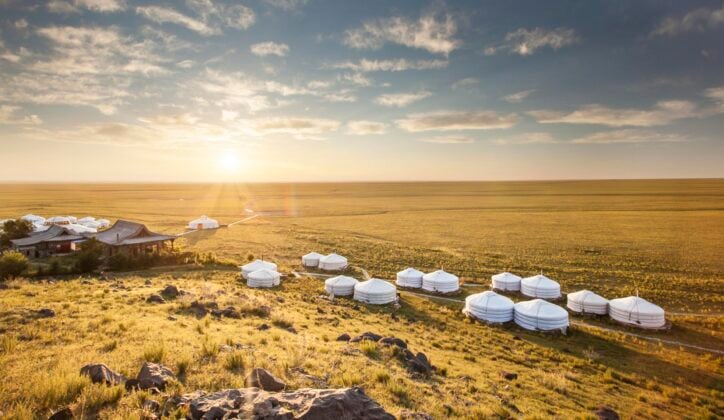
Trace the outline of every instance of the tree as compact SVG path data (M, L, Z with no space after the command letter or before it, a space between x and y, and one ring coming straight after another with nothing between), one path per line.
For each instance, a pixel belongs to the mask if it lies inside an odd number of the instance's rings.
M18 276L26 270L28 266L27 258L21 253L14 251L5 251L0 257L0 280L3 280L16 277Z
M76 269L83 273L90 272L98 268L101 264L101 259L103 255L103 245L95 238L91 238L82 243L81 249L76 256Z
M2 232L0 235L0 246L5 247L10 246L11 240L26 237L33 231L33 226L31 222L23 219L18 219L16 220L9 220L4 223L2 228Z

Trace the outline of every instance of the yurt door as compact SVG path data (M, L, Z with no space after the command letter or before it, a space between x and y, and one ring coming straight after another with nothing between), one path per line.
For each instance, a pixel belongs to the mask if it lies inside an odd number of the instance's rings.
M197 230L201 230L205 228L204 227L203 223L198 223L197 226Z

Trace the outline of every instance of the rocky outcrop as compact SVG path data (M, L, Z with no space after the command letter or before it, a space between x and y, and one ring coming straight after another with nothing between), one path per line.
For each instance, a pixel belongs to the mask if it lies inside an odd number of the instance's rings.
M403 349L407 349L407 345L405 341L396 337L383 337L377 342L379 343L386 346L393 346L393 345Z
M161 295L157 294L151 294L146 300L147 303L164 303L166 302L164 298Z
M206 419L241 418L272 420L292 420L296 419L317 420L327 419L334 420L394 420L395 418L369 397L359 387L340 389L303 389L291 392L272 393L256 388L228 389L212 393L196 392L176 398L175 404L189 406L188 417L195 420Z
M179 296L180 292L178 288L174 285L167 285L161 292L161 294L164 298L169 299L174 299Z
M287 386L284 382L266 370L261 368L256 368L246 377L245 382L246 386L259 388L268 391L282 391Z
M346 341L346 342L350 341L351 338L349 334L345 333L343 333L336 338L336 341Z
M56 315L55 311L51 309L47 308L43 308L37 311L37 316L41 318L46 318L55 317Z
M349 340L351 343L358 342L364 340L378 341L383 338L383 337L377 334L370 332L366 332L362 334Z
M605 406L602 406L597 409L596 414L597 418L600 420L619 420L619 415L614 410L610 408Z
M433 368L425 354L421 352L415 354L410 351L405 349L403 353L405 360L407 364L407 367L410 372L428 375L432 372Z
M167 384L171 381L176 379L172 371L168 368L160 364L149 362L145 362L142 367L137 377L137 386L142 389L156 388L160 390L164 390Z
M105 364L89 364L80 368L80 374L90 377L92 383L101 383L109 385L117 385L126 381L126 378L122 375L112 370Z

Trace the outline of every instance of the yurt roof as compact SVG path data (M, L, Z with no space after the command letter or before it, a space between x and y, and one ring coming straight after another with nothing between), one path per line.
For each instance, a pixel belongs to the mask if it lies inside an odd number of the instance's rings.
M492 276L491 277L492 280L513 280L520 281L521 277L516 275L509 272L501 272L503 273L496 274Z
M55 216L47 219L46 220L47 222L54 223L70 223L70 218L63 216Z
M448 273L443 270L438 270L424 275L423 278L426 280L433 280L439 282L456 282L459 280L458 277L452 274Z
M248 276L256 280L271 280L276 279L281 274L273 270L267 269L260 269L251 272Z
M96 233L97 229L79 224L73 223L66 225L65 228L71 231L76 234L89 233Z
M96 221L99 223L106 225L106 224L109 225L110 223L111 222L107 219L97 219Z
M321 257L320 260L327 263L333 263L346 262L347 258L344 257L335 253L331 253L331 254Z
M392 284L386 281L376 278L372 278L372 279L365 281L357 283L358 284L354 287L358 290L368 293L390 293L396 291L396 287Z
M324 255L316 252L311 252L303 256L303 258L320 258L324 257Z
M424 275L425 273L422 272L416 269L410 267L397 273L398 276L407 277L419 277Z
M46 220L44 217L32 214L29 214L22 216L21 219L33 222L42 222Z
M597 294L591 291L585 289L580 291L568 294L568 299L577 302L584 302L594 304L603 304L608 303L608 300Z
M333 277L326 280L325 283L326 285L345 286L355 286L358 282L356 279L348 276L341 275L339 276Z
M653 315L664 315L665 313L664 309L642 298L635 296L630 296L624 298L614 299L609 302L611 308L625 311L635 313Z
M91 222L97 220L93 217L91 216L88 216L81 218L76 221L80 223L87 222Z
M484 292L470 295L466 298L466 302L468 305L472 305L480 307L499 308L504 309L513 308L514 304L512 300L493 291L486 291Z
M212 219L205 215L202 215L202 216L190 222L192 224L197 224L207 222L216 223L218 222L214 219Z
M277 266L276 264L262 260L258 259L243 266L242 265L242 269L249 271L254 271L264 269L272 270L276 270Z
M556 282L541 274L525 278L524 277L521 281L526 284L540 288L558 288L561 286Z
M534 299L534 300L519 302L514 305L516 313L517 311L524 315L535 317L541 319L559 319L568 315L567 311L561 307L541 299Z

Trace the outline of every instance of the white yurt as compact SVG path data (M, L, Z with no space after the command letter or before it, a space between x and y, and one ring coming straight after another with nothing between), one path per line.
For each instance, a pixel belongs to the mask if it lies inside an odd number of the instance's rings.
M66 229L73 233L77 235L95 233L97 233L97 229L92 228L87 226L75 223L72 223L64 226Z
M46 225L42 223L34 223L33 226L33 231L36 232L42 232L47 230L51 227L50 225Z
M90 221L85 221L79 220L78 223L80 225L87 226L85 227L91 228L97 230L101 227L101 224L98 222L94 220Z
M589 290L582 290L567 295L567 306L572 312L591 314L606 315L608 312L609 301L601 296Z
M302 265L306 267L315 268L313 267L318 267L320 259L325 256L321 254L316 252L311 252L301 257L303 258L302 259Z
M318 264L318 268L330 271L341 270L347 267L348 263L348 259L344 257L335 253L330 254L320 258Z
M665 312L662 308L642 298L635 296L628 297L610 300L609 305L609 314L612 319L627 324L643 328L660 328L666 326Z
M465 300L465 306L462 313L490 323L504 323L513 320L514 314L514 301L493 291L486 291L484 292L475 294L468 296Z
M406 269L397 273L396 282L397 286L409 288L421 288L423 280L424 273L420 271L413 268L406 268Z
M240 267L241 268L242 276L246 279L248 279L248 275L252 272L264 269L272 271L277 271L277 265L273 263L258 259L245 265Z
M521 287L521 277L508 272L504 272L491 276L491 282L492 288L505 291L520 291Z
M443 270L438 270L434 272L426 274L422 277L422 289L428 291L444 293L450 293L459 290L459 278L452 274L448 273Z
M45 220L44 224L47 225L68 225L75 222L71 222L71 221L72 220L67 217L63 216L55 216L49 218Z
M84 224L90 222L94 222L97 220L93 217L91 216L87 216L77 220L77 223L82 224Z
M354 294L354 290L356 285L358 284L358 280L348 276L340 276L333 277L325 280L325 290L329 293L336 296L350 296Z
M521 281L521 293L530 297L546 299L555 299L561 296L559 283L556 282L541 274L530 277L524 278Z
M392 284L386 281L379 279L373 278L369 280L357 283L354 287L354 299L369 304L386 304L394 302L397 297L396 287Z
M567 311L561 307L541 299L536 299L529 301L519 302L514 305L514 319L516 324L526 329L536 331L544 331L561 330L564 334L569 324Z
M28 214L23 216L22 215L21 219L31 222L33 224L43 224L46 220L44 217L32 214Z
M100 224L99 228L101 229L105 229L109 227L110 227L111 224L109 220L105 219L97 219L99 220L95 220Z
M259 288L261 287L268 288L280 285L280 273L274 270L268 269L260 269L249 273L247 277L247 286L254 288Z
M67 216L67 217L70 222L70 223L75 224L79 221L78 220L75 216Z
M210 218L204 215L196 219L189 222L188 227L190 229L202 230L205 229L214 229L219 228L219 224L217 220Z

